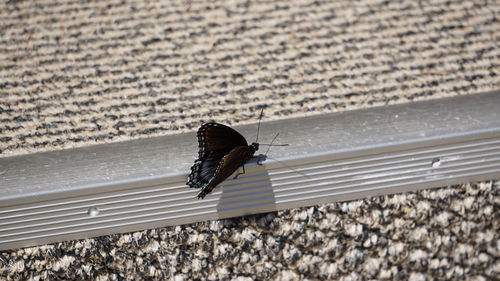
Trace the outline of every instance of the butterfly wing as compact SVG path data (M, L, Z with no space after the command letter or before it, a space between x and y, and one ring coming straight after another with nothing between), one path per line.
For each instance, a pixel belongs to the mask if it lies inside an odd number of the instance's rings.
M213 123L207 123L201 126L197 134L199 145L199 154L197 159L191 169L187 184L188 186L196 188L204 188L210 183L223 157L236 147L248 145L244 137L232 128L224 125L212 122Z
M208 185L212 178L221 160L230 150L215 150L211 151L207 151L200 153L199 157L191 168L191 172L188 179L187 185L194 188L202 188Z
M201 126L197 134L199 145L199 154L206 151L221 150L230 150L236 147L241 146L248 146L247 142L243 136L235 130L229 127L215 122L210 122L212 123L207 123Z
M214 189L217 185L223 181L232 174L247 161L252 157L255 151L251 146L238 146L223 156L215 170L213 176L206 186L204 186L198 195L198 198L203 198Z

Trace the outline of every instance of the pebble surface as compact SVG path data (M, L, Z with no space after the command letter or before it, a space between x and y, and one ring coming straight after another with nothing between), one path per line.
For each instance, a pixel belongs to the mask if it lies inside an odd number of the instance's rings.
M356 280L391 279L419 281L436 279L457 280L492 280L500 274L500 223L498 209L500 205L499 182L489 181L372 198L361 200L285 210L271 213L128 233L0 252L0 280L240 280Z

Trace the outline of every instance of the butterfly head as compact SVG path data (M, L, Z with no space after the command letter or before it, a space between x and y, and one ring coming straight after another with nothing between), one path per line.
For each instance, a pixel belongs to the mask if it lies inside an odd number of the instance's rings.
M256 152L258 150L259 146L259 144L255 142L254 142L250 145Z

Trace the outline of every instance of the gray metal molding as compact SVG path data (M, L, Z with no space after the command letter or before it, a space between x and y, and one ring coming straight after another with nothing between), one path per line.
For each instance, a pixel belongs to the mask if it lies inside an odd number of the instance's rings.
M289 143L290 147L273 147L264 165L256 165L255 160L247 164L246 173L236 180L228 179L203 200L196 200L197 190L186 188L185 183L188 171L198 152L195 133L175 135L0 159L0 249L6 249L136 230L265 212L295 207L362 198L376 195L394 193L477 180L500 178L500 93L495 92L362 110L261 123L261 140L268 141L276 132L280 132L280 143ZM235 127L251 141L255 137L256 125Z

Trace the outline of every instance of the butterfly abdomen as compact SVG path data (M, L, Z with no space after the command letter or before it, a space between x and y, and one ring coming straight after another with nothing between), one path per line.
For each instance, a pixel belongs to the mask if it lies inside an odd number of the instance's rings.
M235 148L228 153L221 161L220 170L218 168L216 171L216 175L213 181L219 183L231 175L239 168L245 163L252 158L255 152L250 145L245 147L241 146Z

